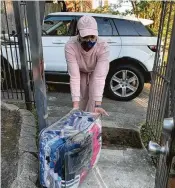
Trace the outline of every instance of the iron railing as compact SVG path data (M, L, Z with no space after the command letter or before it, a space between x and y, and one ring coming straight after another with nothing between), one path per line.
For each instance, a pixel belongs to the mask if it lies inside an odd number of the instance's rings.
M163 130L163 122L164 118L170 117L175 119L175 52L174 54L175 48L175 2L162 1L162 10L160 22L158 39L157 46L158 50L156 54L152 76L152 81L149 99L147 113L146 124L144 134L145 132L148 141L153 141L157 143L161 146L165 146L168 148L167 152L152 158L157 168L156 173L155 188L169 188L168 183L170 175L170 168L171 170L173 156L175 155L175 128L169 133L165 133L165 127Z
M174 188L175 184L171 185L171 177L175 178L175 167L173 163L173 157L175 157L175 107L175 52L174 54L175 48L175 15L174 17L173 26L171 39L170 42L170 46L168 56L168 66L170 70L169 73L169 82L167 92L168 93L166 102L164 118L171 118L174 122L173 121L174 126L171 131L167 132L166 133L165 128L164 128L161 135L161 140L160 142L161 146L165 146L168 147L168 152L165 154L160 156L159 161L157 167L156 179L155 184L156 182L155 188Z
M8 1L1 1L1 10L2 8L1 17L2 32L1 35L1 88L2 98L5 99L26 100L25 101L28 109L30 109L32 104L34 104L34 92L32 92L33 88L33 83L32 66L30 49L29 48L30 44L28 35L26 9L26 2L20 2L20 7L16 15L16 10L14 11L13 3ZM18 22L21 18L21 23Z
M171 63L173 62L168 61L168 53L172 31L172 27L175 13L171 10L173 10L175 5L174 2L163 2L162 5L162 10L160 22L158 39L157 46L157 50L153 69L152 76L152 80L149 99L147 112L146 125L146 129L145 133L148 141L152 140L158 143L161 141L162 125L164 117L168 92L170 86L171 72Z

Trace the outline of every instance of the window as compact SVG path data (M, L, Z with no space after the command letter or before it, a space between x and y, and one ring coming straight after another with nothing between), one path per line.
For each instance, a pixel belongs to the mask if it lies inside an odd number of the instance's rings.
M56 36L73 36L75 33L76 23L76 19L75 21L74 17L65 17L53 16L49 16L45 18L43 28L43 35Z
M115 26L111 20L112 19L106 18L95 17L96 21L97 21L98 27L99 36L114 36L118 35L117 31L115 27Z
M115 19L114 18L114 22L116 26L119 33L119 35L124 36L139 36L139 35L135 29L133 25L129 20Z
M151 34L147 29L141 22L137 21L133 21L118 19L114 19L114 22L118 30L119 34L119 35L124 36L151 36Z
M148 26L145 26L146 28L149 32L151 36L156 36L156 35L152 29Z
M133 26L140 36L151 36L151 34L150 33L142 23L137 21L130 21L133 25Z

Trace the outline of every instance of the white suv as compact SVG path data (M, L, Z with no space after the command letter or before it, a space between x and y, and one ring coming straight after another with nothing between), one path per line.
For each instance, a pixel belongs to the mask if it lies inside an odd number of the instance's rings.
M43 27L43 32L42 41L45 66L46 82L67 82L70 80L62 78L62 80L58 80L59 75L65 75L68 79L67 69L67 65L64 52L65 45L71 36L77 35L76 25L79 18L84 15L91 15L96 19L98 26L99 36L105 39L109 43L110 49L110 69L106 80L105 93L108 97L118 100L130 100L139 95L143 88L145 82L150 82L151 78L150 73L152 71L156 49L157 39L146 27L139 19L135 18L104 14L85 13L62 12L52 13L45 17ZM8 57L3 56L5 61ZM17 69L16 65L13 69ZM11 64L12 66L12 62L7 62ZM16 53L14 49L13 53ZM6 52L1 54L7 54ZM55 75L54 77L49 75Z

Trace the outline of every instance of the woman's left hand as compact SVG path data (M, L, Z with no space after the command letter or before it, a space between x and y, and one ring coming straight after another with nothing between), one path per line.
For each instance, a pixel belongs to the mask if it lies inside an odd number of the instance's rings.
M95 107L95 108L94 112L98 114L109 116L109 115L103 108L99 107Z

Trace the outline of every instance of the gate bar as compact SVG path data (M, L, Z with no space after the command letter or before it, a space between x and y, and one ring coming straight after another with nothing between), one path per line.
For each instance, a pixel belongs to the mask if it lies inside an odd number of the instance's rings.
M34 84L35 91L34 93L37 111L39 127L39 131L40 131L48 125L47 101L46 97L45 76L44 69L43 52L42 47L41 32L41 21L40 12L39 1L26 1L27 16L28 22L29 35L30 43L30 47L32 63L32 67Z
M22 17L22 15L20 13L20 1L11 1L13 2L14 12L16 28L18 36L19 51L21 66L22 76L24 91L26 106L26 107L28 110L32 110L32 94L30 86L30 82L29 75L27 59L25 39L24 28Z

